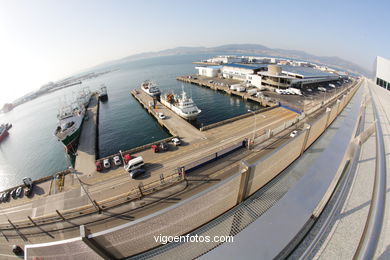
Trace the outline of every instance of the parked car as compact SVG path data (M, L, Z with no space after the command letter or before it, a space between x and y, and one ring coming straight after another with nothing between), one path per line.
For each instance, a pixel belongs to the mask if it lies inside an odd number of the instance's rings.
M96 167L96 171L100 172L101 170L102 172L102 166L101 161L96 161L95 165Z
M16 197L21 197L22 195L23 189L21 186L17 188L16 193Z
M140 176L141 175L143 175L146 171L146 170L142 168L137 168L139 169L135 169L131 171L130 170L130 174L129 172L131 178L134 179Z
M124 160L124 164L127 164L133 157L129 154L124 154L122 155Z
M292 137L292 138L296 136L298 133L298 132L299 131L295 130L290 133L290 137Z
M33 183L31 178L29 177L24 177L23 180L23 184L27 187L31 187Z
M169 148L167 143L165 142L161 142L159 145L160 150L163 151L167 151L168 149Z
M155 153L159 152L159 149L157 145L152 145L151 148L154 153Z
M13 198L15 199L16 197L16 188L12 190L10 194L12 197Z
M4 196L4 200L3 198L4 201L8 201L10 197L10 191L6 191L3 196Z
M181 143L180 139L178 138L174 138L173 137L172 142L175 146L179 146Z
M3 202L4 201L4 197L5 193L1 193L0 196L0 202Z
M160 112L158 115L159 118L162 119L166 119L166 116L162 113Z
M33 193L33 186L29 187L28 186L25 190L25 193L24 191L25 196L30 197L31 197L31 196Z
M19 245L13 245L12 247L12 251L15 255L19 256L23 256L24 255L24 251L23 250Z
M109 167L110 169L111 165L109 159L105 159L104 158L103 163L104 168L108 169Z
M115 165L118 166L122 164L122 162L119 156L114 156L113 159Z

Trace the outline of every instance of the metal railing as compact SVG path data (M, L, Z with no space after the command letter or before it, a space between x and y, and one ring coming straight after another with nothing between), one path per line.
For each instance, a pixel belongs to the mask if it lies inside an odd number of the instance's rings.
M372 104L375 120L376 146L375 176L372 197L369 212L364 230L358 247L354 255L354 259L373 259L378 243L383 223L386 198L386 163L384 143L383 135L378 111L374 100L372 97ZM370 91L371 95L373 97L371 89Z

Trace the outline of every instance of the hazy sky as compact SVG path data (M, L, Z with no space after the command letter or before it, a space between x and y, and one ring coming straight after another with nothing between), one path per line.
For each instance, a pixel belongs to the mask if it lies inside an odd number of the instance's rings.
M144 1L28 0L0 0L0 60L1 82L0 105L7 101L11 101L20 96L45 84L102 62L141 52L160 50L180 46L204 46L208 47L232 43L257 43L271 47L302 50L312 54L324 56L339 56L372 70L376 54L390 59L390 33L389 24L390 6L389 1L219 1L204 0L190 1L151 0Z

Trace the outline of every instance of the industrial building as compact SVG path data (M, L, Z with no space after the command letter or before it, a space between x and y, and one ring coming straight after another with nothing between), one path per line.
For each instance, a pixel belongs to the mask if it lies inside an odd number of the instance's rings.
M217 77L220 72L220 68L221 70L222 66L211 66L205 67L199 66L201 67L196 67L194 68L198 70L198 74L202 76L211 77Z
M388 60L382 57L378 56L377 56L375 64L375 77L374 81L375 81L377 85L388 90L390 90L390 60Z
M267 69L267 65L262 65L258 64L254 65L246 64L237 64L234 63L230 64L226 64L222 67L221 72L223 77L245 81L247 81L249 75L255 75L260 71L264 71Z
M239 80L243 82L259 88L262 87L268 87L271 89L286 89L290 87L302 88L304 86L308 86L312 84L337 81L341 78L348 78L347 74L340 72L340 74L336 73L332 73L316 69L307 65L307 63L302 62L302 66L266 64L253 64L231 63L216 66L196 67L199 75L209 77L216 77L221 76L225 78ZM292 63L284 63L288 65Z

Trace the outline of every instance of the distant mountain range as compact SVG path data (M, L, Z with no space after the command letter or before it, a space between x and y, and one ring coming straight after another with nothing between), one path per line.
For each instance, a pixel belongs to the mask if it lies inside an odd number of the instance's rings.
M249 55L272 56L283 57L295 59L299 59L316 63L323 64L346 70L353 73L360 74L369 77L372 75L372 71L367 70L356 64L338 57L318 56L306 53L307 52L296 50L290 50L271 48L258 44L230 44L214 47L179 47L171 49L168 49L156 52L147 52L133 55L117 60L106 63L104 65L112 64L120 62L120 63L135 60L160 56L187 54L210 53L219 53L222 55L236 54Z

